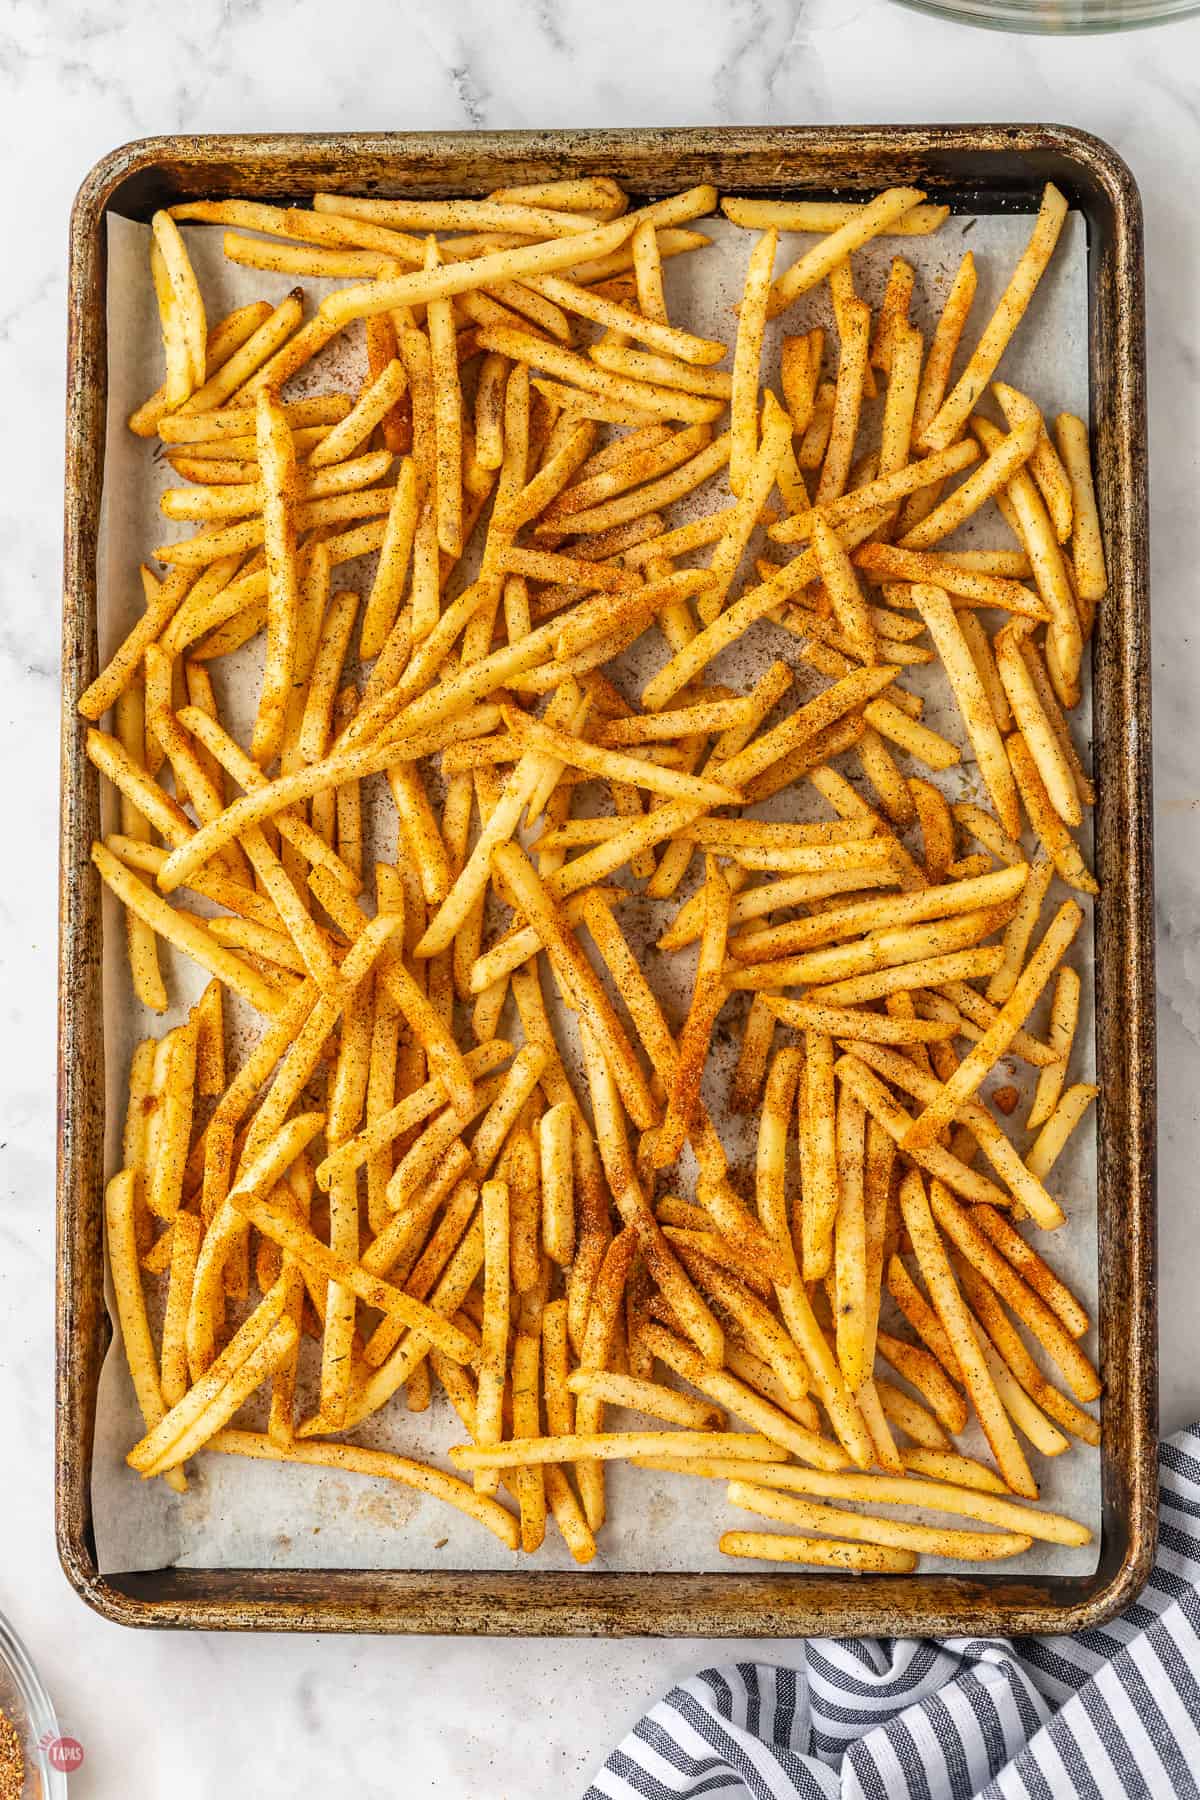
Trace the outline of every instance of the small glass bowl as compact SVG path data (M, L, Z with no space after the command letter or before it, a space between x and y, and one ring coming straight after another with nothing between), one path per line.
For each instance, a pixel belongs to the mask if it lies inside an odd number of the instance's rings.
M43 1745L59 1737L59 1729L53 1705L22 1643L8 1619L0 1613L0 1708L12 1722L20 1737L25 1759L25 1779L21 1800L66 1800L68 1789L66 1772L54 1767Z
M902 0L902 3L923 12L969 24L1017 32L1071 34L1094 33L1148 26L1200 13L1200 0Z

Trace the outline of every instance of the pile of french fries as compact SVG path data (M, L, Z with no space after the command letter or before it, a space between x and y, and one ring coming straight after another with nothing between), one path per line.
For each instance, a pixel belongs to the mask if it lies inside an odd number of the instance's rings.
M635 209L610 179L571 179L449 202L317 194L310 211L223 199L156 214L150 255L167 367L163 385L129 420L178 472L161 510L197 527L142 568L146 610L81 701L91 759L116 790L120 827L92 849L98 873L123 906L136 999L165 1011L164 944L213 977L186 1020L133 1055L121 1169L107 1185L106 1233L120 1325L145 1430L127 1462L180 1490L199 1450L338 1468L414 1486L470 1515L511 1548L539 1549L549 1514L578 1562L595 1555L610 1459L727 1481L730 1504L786 1530L725 1532L729 1555L859 1570L910 1571L920 1553L984 1561L1090 1538L1076 1521L1041 1510L1030 1456L1098 1442L1099 1377L1079 1345L1090 1320L1031 1240L1065 1224L1048 1179L1097 1090L1067 1081L1082 985L1066 958L1085 916L1071 896L1042 916L1054 880L1085 897L1097 889L1075 836L1093 793L1067 725L1106 576L1085 429L994 377L1058 241L1067 205L1052 185L995 312L969 330L976 270L965 253L928 343L909 317L916 271L898 254L876 308L856 292L853 254L873 238L936 232L947 211L900 187L858 206L727 198L706 186ZM754 237L729 345L668 316L662 264L710 242L695 224L718 206ZM178 220L220 225L233 262L299 277L349 278L305 320L302 290L210 323ZM437 1384L463 1424L451 1472L346 1438L392 1402L423 1411ZM345 330L365 331L367 370L358 392L283 392ZM745 691L707 677L710 665L750 632L786 648ZM929 728L906 671L939 665L962 720L959 742ZM652 954L639 953L621 919L633 896L676 905ZM723 1114L758 1115L756 1168L743 1180L719 1135ZM223 693L252 669L259 697L246 744L222 721ZM1018 1087L981 1088L1005 1057L1038 1071L1033 1108L1010 1128ZM945 540L987 506L1006 535L1003 549L956 551ZM682 1021L664 1011L660 973L674 957L695 974ZM729 1093L712 1096L718 1024L741 1037ZM773 386L763 361L766 321L795 308ZM235 1068L227 1045L229 997L258 1030ZM804 326L798 301L827 288L837 331ZM949 799L936 778L975 760L977 799ZM363 807L387 794L388 842L369 849ZM722 483L728 496L677 524L668 509ZM966 1517L968 1530L893 1519L893 1507ZM371 553L359 593L336 586L336 570ZM635 645L640 695L622 691L616 665ZM651 1420L649 1429L605 1430L613 1406ZM780 231L817 235L780 269ZM974 1418L991 1461L955 1446Z

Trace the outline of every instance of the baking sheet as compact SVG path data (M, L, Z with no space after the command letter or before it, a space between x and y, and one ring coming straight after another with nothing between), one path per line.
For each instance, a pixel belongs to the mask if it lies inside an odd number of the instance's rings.
M186 1496L135 1476L123 1456L142 1431L114 1320L114 1339L100 1377L91 1493L99 1569L103 1574L168 1566L431 1569L573 1568L553 1523L534 1562L507 1551L469 1518L393 1483L209 1454L192 1460ZM138 565L156 545L191 532L160 514L158 495L178 480L155 446L127 432L127 415L161 380L161 344L148 270L149 227L110 216L108 421L98 595L100 659L111 654L142 609ZM731 1571L716 1547L720 1532L753 1522L726 1502L723 1485L610 1464L608 1519L591 1569L614 1571ZM1046 413L1088 413L1085 221L1072 212L1047 276L1002 366L1004 378L1032 393ZM911 317L928 335L965 248L975 252L979 282L961 365L1029 235L1029 215L953 216L933 238L883 239L854 255L858 290L877 306L892 254L902 254L918 271ZM105 891L103 969L108 1173L118 1168L127 1074L134 1044L179 1022L204 985L203 973L167 948L162 952L173 1009L161 1020L139 1009L130 989L119 908ZM703 222L713 247L664 265L671 316L697 332L730 339L745 263L757 236L717 220ZM1043 1243L1055 1267L1095 1315L1097 1297L1095 1136L1086 1124L1073 1138L1050 1183L1068 1212L1068 1226ZM296 280L225 263L219 227L183 227L212 320L253 298L279 302ZM718 1028L704 1092L727 1147L735 1183L752 1170L756 1123L726 1114L728 1085L749 997L727 1005ZM355 1440L440 1462L464 1432L444 1398L415 1416L399 1398L359 1430ZM652 945L687 888L669 904L633 899L620 915L676 1025L686 1010L695 952L662 957ZM1062 1458L1031 1457L1045 1506L1067 1512L1100 1531L1100 1454L1075 1442ZM794 697L803 701L824 684L798 660L799 641L765 620L712 665L711 678L745 685L778 657L798 670ZM223 715L244 739L252 714L260 648L211 665ZM341 385L354 392L365 364L360 327L341 336L288 390L289 395ZM1090 916L1072 954L1085 979L1071 1080L1094 1080L1091 965L1094 943ZM926 696L925 722L962 743L956 709L937 667L905 671L905 684ZM1097 1565L1098 1543L1081 1549L1037 1544L1011 1568L1030 1574L1085 1574ZM781 332L831 324L824 285L768 328L763 375L774 378ZM989 507L951 542L1011 548L1006 528ZM752 810L761 817L826 817L820 802L793 791ZM984 1088L1011 1083L1022 1091L1015 1120L1027 1112L1036 1072L1005 1058ZM633 698L645 677L645 641L615 665L614 678ZM723 482L673 510L670 523L727 502ZM973 759L940 781L987 802ZM367 592L373 558L339 568L337 585ZM230 1008L235 1057L252 1030L251 1016L235 1002ZM1071 721L1085 760L1090 744L1089 695ZM776 268L784 267L812 240L782 233ZM306 310L339 283L305 279ZM305 1339L301 1382L316 1370L319 1348ZM574 1028L559 1015L554 1019L570 1065ZM975 1566L923 1557L922 1569L950 1572ZM975 1421L960 1444L978 1453L984 1448ZM644 1423L611 1408L611 1428ZM586 795L586 811L603 810L602 790ZM685 1155L678 1185L687 1193L692 1171ZM387 828L388 802L367 826ZM514 1036L511 1002L500 1033ZM236 1423L260 1423L251 1405ZM1031 1023L1043 1029L1047 997ZM1056 882L1046 911L1064 895ZM1095 1357L1094 1330L1083 1346Z

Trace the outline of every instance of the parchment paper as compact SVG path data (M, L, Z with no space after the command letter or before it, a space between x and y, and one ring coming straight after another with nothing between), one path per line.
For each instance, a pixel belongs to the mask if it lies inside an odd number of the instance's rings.
M573 1566L552 1522L535 1563L508 1553L474 1521L396 1484L206 1453L189 1464L189 1492L177 1497L159 1481L141 1482L123 1458L143 1431L117 1336L100 1380L92 1485L98 1560L103 1573L168 1566L494 1569ZM148 267L149 228L113 216L109 222L109 404L98 605L101 659L109 656L141 611L139 565L155 546L192 532L161 515L158 495L178 480L151 443L131 436L124 422L162 377L162 353ZM721 1531L755 1522L726 1503L724 1485L610 1464L608 1517L592 1569L702 1572L735 1567L716 1548ZM1083 217L1071 213L1051 267L1000 370L1005 379L1030 392L1050 419L1061 409L1088 416L1086 244ZM880 240L854 255L858 290L877 306L893 254L902 254L918 271L912 318L928 337L964 250L974 250L980 283L954 374L973 345L1031 230L1028 216L953 217L935 237ZM177 1024L203 987L203 973L166 947L161 954L173 1008L162 1021L140 1010L131 992L119 908L105 892L104 983L108 1169L118 1168L129 1060L137 1040ZM733 341L732 312L755 235L718 221L703 221L713 247L665 264L670 317L696 331ZM1057 1270L1095 1315L1097 1292L1094 1130L1090 1119L1073 1137L1050 1182L1070 1217L1065 1229L1040 1241ZM183 227L212 321L253 298L279 302L296 282L224 262L220 228ZM728 1115L726 1098L749 996L724 1009L704 1092L726 1142L735 1182L750 1193L757 1122ZM440 1462L465 1433L442 1396L424 1414L409 1414L400 1396L353 1435L359 1441ZM668 904L633 899L620 914L676 1027L687 1009L695 952L662 957L652 945L689 886ZM1068 1454L1052 1459L1030 1452L1045 1504L1100 1529L1099 1453L1073 1441ZM797 659L798 640L764 620L712 665L711 678L745 685L777 657L797 668L796 698L803 701L824 684ZM245 742L261 665L261 645L210 664L223 714ZM339 387L354 393L366 363L359 326L339 338L288 390L290 395ZM1084 976L1081 1015L1069 1080L1095 1079L1091 973L1094 941L1090 916L1071 954ZM965 736L940 669L906 669L904 682L926 697L925 722L962 744ZM779 336L819 323L833 330L824 285L768 328L763 379L777 380ZM1015 1565L1028 1574L1084 1574L1096 1566L1097 1543L1078 1551L1038 1543ZM952 541L968 546L1013 548L1007 529L990 506ZM819 802L793 790L754 810L762 817L827 817ZM1013 1126L1028 1110L1037 1073L1006 1058L986 1085L1016 1084L1022 1095ZM647 638L615 666L614 677L633 699L647 676ZM940 783L964 798L988 799L970 755ZM669 523L728 502L721 482L673 511ZM249 1013L226 995L237 1057L256 1030ZM339 568L337 585L368 592L374 558ZM1090 747L1090 695L1072 720L1085 761ZM786 267L812 240L784 233L776 267ZM367 824L387 856L389 802ZM302 1392L317 1368L318 1348L306 1338L302 1351ZM337 283L305 279L306 312ZM575 1062L573 1025L554 1019L570 1065ZM597 787L576 810L603 811L604 793ZM982 1454L983 1441L973 1420L962 1447ZM612 1430L646 1423L610 1408ZM520 1039L511 1003L499 1030ZM923 1557L922 1568L951 1571L964 1566ZM678 1185L690 1194L691 1167L685 1156ZM261 1424L252 1402L236 1423ZM1030 1029L1045 1031L1045 996ZM1056 882L1042 917L1064 896Z

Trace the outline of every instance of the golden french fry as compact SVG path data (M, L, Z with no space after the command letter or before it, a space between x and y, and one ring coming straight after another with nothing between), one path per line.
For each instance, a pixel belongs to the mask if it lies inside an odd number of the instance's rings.
M714 858L709 860L705 889L705 917L692 1000L680 1035L675 1072L670 1089L666 1115L654 1141L653 1162L655 1167L666 1167L678 1157L699 1103L699 1088L711 1036L726 995L723 974L732 894Z
M1038 947L1013 986L1013 990L982 1037L944 1085L941 1094L924 1110L906 1138L905 1147L916 1147L930 1143L953 1115L957 1105L974 1093L995 1061L1006 1052L1017 1030L1023 1026L1048 980L1081 926L1084 915L1076 903L1068 900L1060 907Z
M1031 866L1015 912L1004 934L1002 963L990 980L986 993L987 1001L999 1004L1009 997L1024 964L1030 940L1040 917L1041 909L1053 875L1053 865L1047 856L1039 855Z
M1046 185L1034 230L1006 288L962 375L922 434L920 442L928 449L943 448L958 436L998 364L1031 299L1053 253L1068 210L1067 200L1052 183Z
M731 415L733 445L730 461L730 490L737 498L743 491L756 449L761 355L778 233L770 227L754 246L747 266L734 351Z
M975 663L958 624L952 605L944 590L923 584L914 584L913 598L933 637L1001 822L1011 838L1019 836L1020 820L1016 791L1004 746Z
M1041 1130L1026 1159L1029 1169L1041 1179L1045 1179L1065 1147L1066 1141L1079 1123L1100 1090L1092 1084L1079 1083L1067 1089Z
M836 1111L832 1038L826 1033L810 1029L805 1032L805 1068L800 1117L802 1172L801 1231L803 1276L806 1282L820 1280L832 1265L832 1240L839 1198L836 1146Z
M838 499L844 492L849 476L868 367L870 310L863 302L854 299L843 310L844 323L829 435L815 497L815 506L821 507Z
M899 547L903 550L921 551L931 548L975 513L988 498L1011 485L1033 453L1038 438L1039 421L1031 419L1022 422L1005 436L994 429L986 440L987 458L944 500L904 534Z
M769 1464L785 1460L786 1450L755 1433L680 1430L676 1431L592 1433L510 1441L494 1447L456 1446L447 1453L456 1468L467 1470L496 1470L528 1464L542 1465L583 1460L630 1460L636 1457L659 1455L736 1457L754 1463Z
M846 1089L838 1098L836 1121L836 1150L838 1198L832 1271L838 1360L849 1388L857 1391L871 1372L866 1360L867 1306L867 1254L864 1186L866 1114L859 1100Z
M1056 1058L1041 1070L1033 1104L1026 1122L1028 1129L1035 1129L1046 1124L1059 1100L1065 1080L1079 1015L1081 983L1078 973L1067 965L1058 971L1051 1009L1050 1040Z
M889 228L911 211L924 197L919 189L896 187L878 195L806 253L774 282L768 307L768 317L776 317L802 294L810 290L853 251Z
M909 1170L901 1184L901 1208L927 1287L953 1350L979 1420L1004 1477L1012 1491L1036 1499L1038 1488L1005 1414L936 1229L920 1175Z
M1017 1532L977 1532L925 1526L846 1511L783 1494L748 1482L730 1481L728 1495L730 1502L748 1511L813 1533L971 1561L993 1561L1021 1554L1032 1545L1032 1536Z
M1023 653L1022 637L1031 628L1023 621L1014 621L996 634L994 645L997 667L1016 722L1054 808L1066 825L1078 827L1082 818L1080 797L1073 773L1052 724L1043 707Z
M1085 637L1089 635L1095 604L1106 594L1108 584L1103 543L1093 481L1086 423L1065 412L1055 420L1055 432L1059 453L1066 468L1071 488L1073 528L1071 545L1076 592L1081 603L1081 622Z
M837 1446L795 1422L777 1405L762 1398L733 1374L708 1368L698 1354L671 1332L648 1322L643 1327L644 1341L657 1357L683 1379L765 1437L785 1447L813 1466L832 1469L845 1467L846 1458Z
M1034 619L1046 619L1050 614L1038 597L1019 581L1000 574L963 564L958 553L915 550L873 542L865 545L855 553L854 562L873 578L899 582L921 582L941 588L963 609L968 606L995 607ZM905 589L904 604L912 604L910 592Z
M782 231L825 233L855 221L864 210L863 203L778 200L726 196L720 201L721 210L731 221L743 227L763 229L772 225ZM949 207L930 204L914 206L891 222L879 235L924 236L936 231L949 215Z
M910 1045L948 1040L954 1033L953 1021L912 1019L869 1013L851 1008L828 1005L815 998L792 1000L771 994L759 996L770 1013L796 1029L820 1031L840 1039L855 1039L887 1044Z

